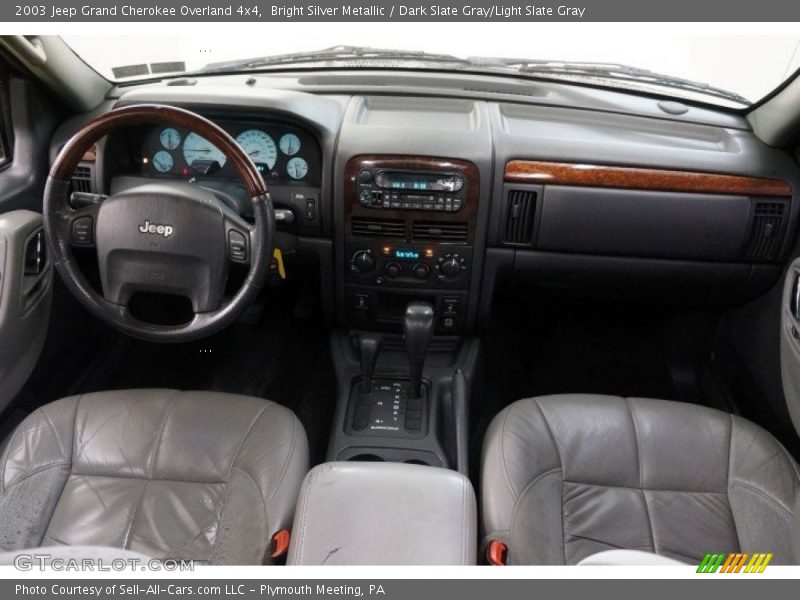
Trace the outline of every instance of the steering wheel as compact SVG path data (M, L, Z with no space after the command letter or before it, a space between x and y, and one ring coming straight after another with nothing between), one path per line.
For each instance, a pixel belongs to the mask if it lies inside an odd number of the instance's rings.
M267 187L253 162L229 134L210 121L190 111L162 105L136 105L110 111L89 122L69 140L58 155L50 171L44 194L44 225L52 260L69 290L90 313L124 333L145 340L157 342L181 342L198 339L223 329L237 318L259 293L269 272L275 235L275 217ZM70 203L70 179L84 152L101 138L121 128L144 124L168 124L196 131L222 151L235 168L252 201L254 222L252 226L218 199L211 191L189 182L150 183L117 193L96 204L74 208ZM130 300L138 291L184 296L192 302L193 318L184 324L163 326L143 321L130 314ZM80 271L72 250L77 247L96 249L103 295L99 294ZM249 264L249 272L238 292L226 303L223 298L230 263Z

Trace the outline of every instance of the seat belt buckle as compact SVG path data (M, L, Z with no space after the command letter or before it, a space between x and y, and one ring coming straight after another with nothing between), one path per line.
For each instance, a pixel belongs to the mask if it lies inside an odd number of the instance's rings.
M272 539L272 551L270 555L274 563L279 561L275 559L284 559L288 551L291 537L290 530L286 529L282 529L273 534Z
M506 544L498 540L490 540L486 547L486 557L489 565L496 566L507 566L507 556L508 550Z

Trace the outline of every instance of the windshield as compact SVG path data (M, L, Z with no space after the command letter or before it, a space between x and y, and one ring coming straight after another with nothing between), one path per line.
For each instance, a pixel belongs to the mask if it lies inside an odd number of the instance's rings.
M122 36L62 36L78 55L106 78L120 82L185 74L315 68L409 68L508 74L649 92L740 109L763 98L800 68L800 35L710 35L674 34L662 28L656 31L626 30L626 35L615 35L606 28L585 28L584 35L576 36L573 28L567 36L559 29L536 29L525 23L491 24L456 23L447 25L447 31L438 23L418 23L410 36L408 25L385 23L336 27L314 23L292 23L273 26L269 35L225 34Z

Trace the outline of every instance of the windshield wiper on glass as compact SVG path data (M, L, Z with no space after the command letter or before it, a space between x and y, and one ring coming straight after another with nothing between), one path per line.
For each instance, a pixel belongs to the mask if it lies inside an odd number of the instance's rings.
M400 62L439 63L450 65L471 65L470 61L446 54L436 54L419 51L387 50L354 46L335 46L324 50L269 56L210 64L194 72L199 74L220 73L236 71L245 71L308 63L317 65L321 63L334 63L338 66L352 66L352 63L362 61L379 63L383 61L391 62L395 66Z
M745 105L749 105L750 101L738 94L704 83L658 73L650 70L613 63L576 62L543 60L513 59L469 58L475 66L482 66L488 68L512 68L515 72L523 74L570 78L582 78L589 77L620 81L625 81L650 84L667 87L714 96Z

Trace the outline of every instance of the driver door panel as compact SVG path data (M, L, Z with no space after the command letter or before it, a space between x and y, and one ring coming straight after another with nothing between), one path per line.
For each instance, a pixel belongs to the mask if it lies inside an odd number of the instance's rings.
M26 381L38 359L47 333L51 305L53 276L50 262L47 255L41 215L27 210L17 210L0 215L0 410L6 407Z

